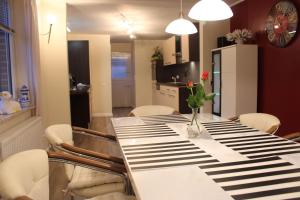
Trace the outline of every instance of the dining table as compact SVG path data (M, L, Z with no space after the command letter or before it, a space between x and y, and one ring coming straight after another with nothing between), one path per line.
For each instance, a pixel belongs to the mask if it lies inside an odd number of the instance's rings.
M300 199L300 145L296 142L263 132L251 127L244 125L237 121L233 121L207 113L199 113L197 120L205 128L198 137L188 138L187 127L193 116L189 114L181 115L160 115L133 117L112 118L112 123L123 157L131 184L137 199L142 200L238 200L246 199L273 200L281 199L288 200Z

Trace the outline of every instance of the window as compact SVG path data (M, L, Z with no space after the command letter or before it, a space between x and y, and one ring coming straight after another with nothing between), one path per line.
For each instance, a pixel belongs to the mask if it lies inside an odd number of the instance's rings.
M112 79L124 79L128 78L128 70L130 63L129 65L130 59L130 54L126 53L113 52L112 55Z
M130 65L130 54L128 53L123 53L113 52L112 55L112 79L124 79L128 78Z
M12 88L11 67L11 58L10 51L11 53L10 45L10 41L12 34L14 31L8 26L10 25L9 20L9 7L8 0L0 0L0 92L3 91L10 91L12 94Z

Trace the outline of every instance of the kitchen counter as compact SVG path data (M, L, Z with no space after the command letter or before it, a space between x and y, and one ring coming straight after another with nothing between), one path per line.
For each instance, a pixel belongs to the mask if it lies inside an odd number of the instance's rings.
M187 83L183 82L179 82L173 83L175 82L158 82L155 84L160 85L162 85L174 87L179 88L186 88ZM198 85L198 83L194 83L194 87Z
M189 95L189 91L186 86L186 83L181 82L177 82L176 84L172 82L165 82L163 83L159 82L155 82L157 83L153 83L153 104L158 105L163 105L168 106L173 108L177 111L183 114L186 114L191 113L191 109L188 106L187 101L186 101Z

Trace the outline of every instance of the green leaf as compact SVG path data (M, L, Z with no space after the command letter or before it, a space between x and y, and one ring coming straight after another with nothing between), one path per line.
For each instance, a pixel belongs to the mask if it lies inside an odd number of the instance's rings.
M209 93L211 94L206 95L205 99L208 100L214 100L212 99L216 96L215 95L214 93Z

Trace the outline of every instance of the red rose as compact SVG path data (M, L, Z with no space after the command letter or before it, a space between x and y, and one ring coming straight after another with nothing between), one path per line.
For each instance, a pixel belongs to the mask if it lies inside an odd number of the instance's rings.
M192 88L194 84L193 85L193 81L188 81L187 86L188 88Z
M207 71L203 71L201 78L203 81L207 80L209 75L209 72Z

